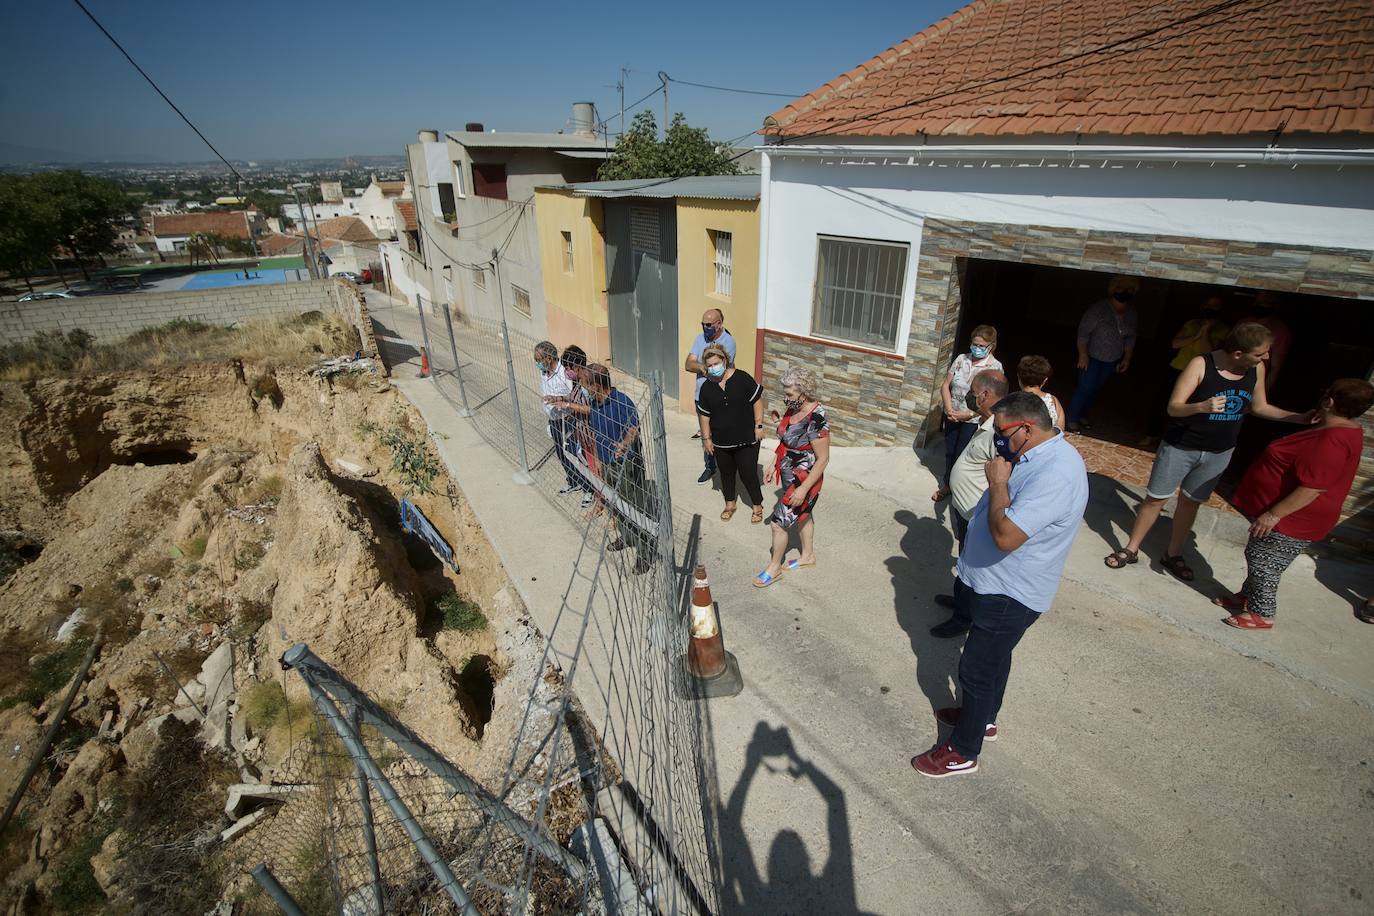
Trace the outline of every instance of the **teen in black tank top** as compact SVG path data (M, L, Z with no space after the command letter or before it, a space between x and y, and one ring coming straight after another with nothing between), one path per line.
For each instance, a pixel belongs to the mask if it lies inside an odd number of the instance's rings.
M1199 403L1218 397L1226 397L1226 409L1220 413L1206 413L1171 418L1164 440L1174 447L1193 451L1222 452L1235 447L1242 421L1250 405L1258 375L1256 367L1250 367L1239 380L1229 379L1222 375L1216 364L1214 352L1208 352L1202 355L1205 364L1203 378L1187 403Z

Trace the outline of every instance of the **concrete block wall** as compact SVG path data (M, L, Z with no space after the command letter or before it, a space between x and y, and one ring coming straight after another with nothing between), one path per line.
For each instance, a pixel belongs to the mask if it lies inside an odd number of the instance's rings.
M298 315L307 311L339 312L351 322L356 321L356 305L335 291L348 285L342 280L320 280L264 286L249 286L207 290L143 293L21 303L14 301L0 302L0 342L9 343L30 339L41 332L83 330L102 341L115 339L178 319L201 321L210 324L230 325L236 322Z

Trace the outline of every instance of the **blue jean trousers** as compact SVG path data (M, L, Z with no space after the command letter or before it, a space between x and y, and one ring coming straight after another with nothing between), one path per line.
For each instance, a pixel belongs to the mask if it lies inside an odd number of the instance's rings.
M1067 424L1077 424L1092 406L1101 390L1116 372L1117 362L1099 360L1090 358L1088 369L1080 370L1078 384L1075 390L1065 418Z
M966 759L976 759L981 751L986 725L995 722L1001 707L1010 672L1013 651L1026 631L1041 615L1009 596L979 594L961 581L955 580L956 616L970 621L971 626L959 665L957 678L962 696L960 717L949 741L955 750Z

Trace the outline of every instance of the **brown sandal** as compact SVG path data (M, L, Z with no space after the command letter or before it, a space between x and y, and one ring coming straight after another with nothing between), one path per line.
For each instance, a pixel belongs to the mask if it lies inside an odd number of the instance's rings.
M723 521L729 521L737 511L737 507L733 508L726 507L721 513L719 518Z
M1165 555L1161 557L1161 565L1172 574L1181 581L1190 582L1194 580L1194 572L1187 564L1181 554L1174 556Z
M1132 551L1125 549L1120 549L1104 558L1104 564L1108 567L1114 569L1120 569L1127 565L1131 565L1138 562L1138 551Z
M751 515L751 524L758 524L762 522L764 515L763 508L760 504L753 507Z

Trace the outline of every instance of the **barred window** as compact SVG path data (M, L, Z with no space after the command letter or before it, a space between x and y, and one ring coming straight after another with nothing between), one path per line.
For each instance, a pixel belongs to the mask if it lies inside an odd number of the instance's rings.
M812 327L815 335L891 350L896 350L902 295L909 248L907 244L820 236L819 240Z
M527 317L531 315L531 308L529 292L517 286L512 286L513 296L514 301L513 304L515 309Z
M572 236L570 231L561 231L561 237L563 252L563 272L570 274L574 273L574 253Z
M725 298L732 297L732 233L713 229L711 233L714 249L714 293Z

